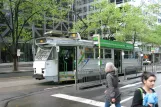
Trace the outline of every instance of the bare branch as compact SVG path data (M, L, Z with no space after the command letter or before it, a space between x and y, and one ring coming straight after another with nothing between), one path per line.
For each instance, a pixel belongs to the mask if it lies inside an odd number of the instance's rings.
M16 3L17 6L15 8L15 17L16 29L16 37L18 36L18 19L19 13L18 15L19 10L20 2L21 4L20 0L19 0L17 4ZM17 45L18 42L17 37L16 39L16 47L15 47L17 50L17 47L18 43Z
M38 13L40 11L37 11L31 15L25 20L23 25L22 26L18 36L17 37L17 43L15 44L18 44L18 42L20 35L21 34L23 29L25 25L31 17Z
M12 32L11 36L12 34L12 39L13 39L12 43L14 44L15 40L14 36L14 32L13 19L13 13L12 6L11 2L13 1L9 0L10 4L9 2L10 7L11 19L11 25L13 30L10 32Z

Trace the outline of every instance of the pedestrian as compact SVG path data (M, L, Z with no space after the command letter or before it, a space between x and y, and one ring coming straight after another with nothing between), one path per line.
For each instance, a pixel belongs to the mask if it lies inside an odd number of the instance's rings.
M121 107L120 100L121 100L121 96L118 86L118 76L114 74L117 72L117 68L115 67L113 63L109 62L107 63L106 64L105 69L106 75L106 79L105 86L106 84L106 89L104 93L105 93L105 107L110 107L111 104L115 104L116 107Z
M133 100L132 102L132 106L130 107L158 107L158 98L156 93L154 89L152 89L154 86L156 79L156 77L154 73L148 72L144 72L141 77L141 80L143 84L143 86L137 89L136 90L134 94Z

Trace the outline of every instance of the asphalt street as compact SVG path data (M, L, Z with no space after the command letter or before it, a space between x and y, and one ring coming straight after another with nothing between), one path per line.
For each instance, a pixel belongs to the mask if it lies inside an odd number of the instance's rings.
M104 106L104 92L105 88L104 86L92 88L90 89L81 90L77 90L75 89L75 85L71 84L55 84L51 82L42 81L38 81L31 78L19 78L19 80L17 80L13 79L12 81L8 80L8 84L6 80L6 86L4 86L5 82L4 84L5 79L0 80L0 107L52 107L102 107ZM121 102L122 106L126 107L130 107L132 99L135 89L136 89L141 86L140 78L136 78L136 79L120 82L120 89L122 94L121 96L122 100ZM155 89L158 94L159 98L159 102L161 102L161 90L160 92L161 86L160 79L161 74L157 74L157 79L155 87L157 87ZM161 103L158 104L161 105Z

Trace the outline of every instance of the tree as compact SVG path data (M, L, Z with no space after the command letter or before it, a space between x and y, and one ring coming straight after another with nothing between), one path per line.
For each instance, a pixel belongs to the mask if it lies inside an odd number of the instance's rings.
M122 9L123 16L121 20L121 22L123 25L124 26L120 26L118 32L117 31L118 35L117 33L117 39L121 41L132 41L133 44L135 44L136 39L139 39L139 36L145 34L145 28L146 30L148 29L144 21L144 15L143 17L141 9L137 7L131 6L127 4L128 5L123 6Z
M19 45L18 43L20 40L27 41L31 39L31 31L30 31L24 27L29 26L30 28L32 24L38 20L43 20L43 18L44 14L45 14L50 17L54 19L52 20L64 20L68 11L70 10L70 7L67 5L72 3L72 0L32 0L3 0L2 2L4 5L4 9L0 10L0 17L4 17L3 18L6 24L10 31L9 38L13 38L11 40L11 44L12 48L9 53L11 53L11 55L13 58L14 71L17 71L17 58L18 60L17 54L17 50ZM0 35L3 41L4 38ZM8 47L6 43L5 42L7 48Z
M95 5L96 11L95 11L91 14L88 15L86 19L85 17L83 20L87 25L88 26L86 31L88 32L93 31L98 33L102 33L102 35L104 31L105 32L109 34L110 35L112 35L116 30L118 26L119 25L117 21L119 20L122 14L120 13L120 9L116 7L114 3L110 3L106 0L98 0L100 1L96 4ZM81 30L84 26L84 22L83 24L81 20L80 20L76 22L73 28L73 31L81 31Z
M154 35L155 35L154 32L157 26L156 24L157 20L157 18L155 14L157 14L158 10L158 6L157 4L153 4L151 5L143 5L140 7L136 7L128 5L126 5L122 8L125 10L123 10L125 14L123 18L123 22L121 23L125 23L124 27L121 27L118 32L118 35L122 34L120 35L122 36L117 36L117 40L118 39L122 41L133 41L133 43L134 45L136 40L143 42L153 43L155 42ZM148 39L151 38L153 39Z
M109 36L111 35L115 35L115 38L119 41L124 41L122 42L131 41L134 45L136 40L144 42L149 42L147 38L152 37L154 37L150 35L154 35L153 33L155 29L157 19L155 15L158 11L159 5L155 4L149 5L144 5L144 4L139 7L137 7L127 4L117 7L115 4L107 2L107 0L98 0L100 1L95 4L96 11L94 11L94 13L88 15L86 19L85 17L83 20L86 24L87 22L88 27L86 32L95 31L95 33L100 33L100 30L109 34ZM81 31L82 28L84 28L84 24L80 20L76 22L73 28L73 31ZM103 25L103 29L101 29L102 27ZM153 40L155 39L150 39Z
M160 36L161 38L161 29L160 31L161 27L159 24L158 26L156 26L154 30L151 31L150 35L143 39L148 43L150 43L160 46L161 45L161 41L160 43L161 39Z

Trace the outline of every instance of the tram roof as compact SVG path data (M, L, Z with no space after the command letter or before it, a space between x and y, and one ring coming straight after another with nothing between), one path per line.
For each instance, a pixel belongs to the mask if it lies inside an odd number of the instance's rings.
M37 38L35 41L37 45L49 44L55 46L94 46L94 42L93 41L85 40L78 40L69 38L59 37L40 37L42 38Z

